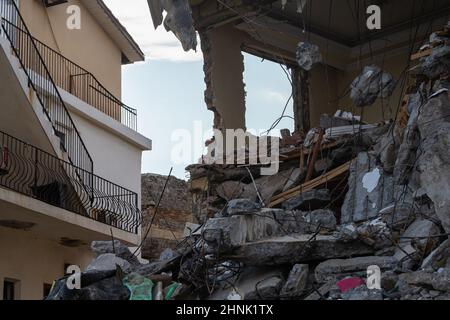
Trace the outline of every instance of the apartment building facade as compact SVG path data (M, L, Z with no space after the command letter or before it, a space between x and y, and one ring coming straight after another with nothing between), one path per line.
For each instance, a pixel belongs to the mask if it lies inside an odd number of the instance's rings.
M43 299L54 280L64 275L69 264L84 267L92 257L89 247L91 241L117 239L132 247L140 242L141 155L143 151L151 150L151 140L137 132L137 111L121 102L121 65L144 61L144 55L133 39L101 0L0 0L1 29L0 34L0 294L2 299Z

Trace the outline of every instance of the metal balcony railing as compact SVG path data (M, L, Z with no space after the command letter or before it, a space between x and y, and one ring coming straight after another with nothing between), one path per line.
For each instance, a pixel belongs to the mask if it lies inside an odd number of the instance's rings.
M1 0L0 5L1 27L1 35L7 38L15 55L18 59L22 68L28 79L28 84L35 92L44 113L52 125L54 133L61 139L61 147L67 154L69 161L75 166L92 173L93 171L93 161L77 129L46 64L38 48L38 44L34 39L24 21L14 0Z
M137 194L58 158L40 149L0 131L0 185L4 187L74 213L115 227L128 232L137 233L141 221Z
M23 50L17 50L21 58L29 61L29 59L23 55L36 54L29 48L35 47L39 53L40 59L35 59L34 63L42 60L45 65L47 70L38 70L38 68L31 68L40 75L48 76L45 73L49 74L57 86L72 94L131 129L137 132L137 110L130 107L123 103L101 84L95 76L84 68L70 60L29 34L24 23L15 7L14 0L0 0L0 13L6 22L7 33L13 41L21 40L21 43L15 43L16 48L19 44Z
M35 42L39 51L45 62L51 75L57 86L72 94L82 100L131 129L137 132L137 110L125 105L100 83L94 75L74 62L68 59L59 53L35 38Z

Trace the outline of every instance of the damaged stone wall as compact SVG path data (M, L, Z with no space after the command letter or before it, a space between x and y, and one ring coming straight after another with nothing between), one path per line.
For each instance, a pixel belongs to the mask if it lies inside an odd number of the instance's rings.
M154 221L149 235L142 245L142 257L146 259L156 259L165 248L175 248L177 241L173 238L182 239L186 223L192 220L192 199L188 191L187 182L171 176L169 180L158 210L157 215ZM155 211L155 207L162 192L167 177L155 174L142 174L142 214L143 218L142 229L143 237L146 231Z

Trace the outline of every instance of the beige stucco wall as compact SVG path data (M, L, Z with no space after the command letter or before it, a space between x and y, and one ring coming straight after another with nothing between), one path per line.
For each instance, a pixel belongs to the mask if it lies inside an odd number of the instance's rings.
M315 66L311 72L311 124L313 127L319 125L320 116L325 113L330 114L334 114L338 109L352 112L356 115L363 115L362 120L368 123L375 123L395 118L397 110L402 93L402 82L401 75L407 64L409 58L407 53L400 53L387 57L375 57L374 60L367 60L362 63L363 66L374 64L389 72L394 76L395 80L399 82L392 96L388 99L378 99L373 105L362 108L355 107L348 91L351 83L361 72L361 68L356 65L349 65L348 70L344 71L328 67L327 72L325 67L321 65Z
M43 284L52 284L54 280L58 279L64 275L64 265L69 264L78 265L84 269L92 258L92 254L87 246L75 248L66 247L52 241L40 238L27 232L0 227L0 292L3 292L3 282L5 278L8 279L20 280L20 299L33 300L41 300L43 297Z
M35 37L66 57L95 75L100 82L120 100L121 94L121 74L122 56L121 51L117 46L80 2L79 0L69 0L67 3L48 8L43 5L41 0L22 0L20 3L20 9L24 19L31 32ZM66 26L66 22L69 16L66 12L68 5L78 5L81 9L81 30L69 30Z

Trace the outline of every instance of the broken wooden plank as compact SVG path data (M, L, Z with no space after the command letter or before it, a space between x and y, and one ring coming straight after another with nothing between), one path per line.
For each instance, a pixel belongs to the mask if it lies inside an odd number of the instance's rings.
M433 48L429 48L427 49L416 53L411 56L411 61L414 61L427 56L431 55Z
M307 176L306 177L305 182L309 181L312 177L314 172L314 166L318 156L323 138L324 134L324 131L320 128L319 127L318 137L317 141L314 146L312 156L308 164Z
M305 183L273 197L269 207L273 207L282 203L306 191L314 189L324 184L333 180L349 170L351 164L353 160L352 160L329 172Z

